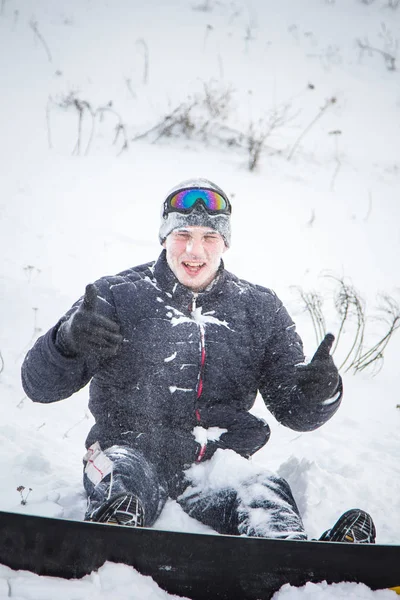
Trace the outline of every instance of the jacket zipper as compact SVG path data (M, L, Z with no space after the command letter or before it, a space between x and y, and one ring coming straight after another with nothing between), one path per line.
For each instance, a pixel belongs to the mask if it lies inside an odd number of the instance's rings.
M198 378L197 389L197 401L199 400L202 394L203 388L203 383L205 364L206 359L205 342L205 328L203 323L198 323L200 331L200 366ZM202 444L199 453L195 461L200 463L206 452L207 443ZM197 294L194 293L191 306L191 314L193 314L196 309ZM199 425L201 421L201 416L199 408L195 407L195 415Z

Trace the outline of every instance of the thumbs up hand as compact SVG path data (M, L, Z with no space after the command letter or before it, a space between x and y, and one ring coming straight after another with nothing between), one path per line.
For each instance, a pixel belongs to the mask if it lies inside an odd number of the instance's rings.
M110 357L116 354L122 342L122 337L119 324L112 320L102 315L98 311L98 305L97 290L95 284L89 284L86 288L85 294L82 302L78 309L68 320L61 324L58 330L56 338L56 345L63 355L70 357L77 356L96 356L99 358L105 358Z
M328 333L322 341L309 364L305 365L299 365L297 368L297 385L306 396L308 398L315 401L323 401L333 397L339 388L340 381L340 377L337 369L330 354L331 349L335 338L332 334Z

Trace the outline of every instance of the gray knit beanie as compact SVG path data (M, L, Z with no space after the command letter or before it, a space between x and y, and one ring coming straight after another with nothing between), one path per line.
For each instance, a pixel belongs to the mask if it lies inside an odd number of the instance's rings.
M206 189L214 191L218 193L230 204L228 197L219 186L206 179L199 178L197 179L191 179L180 183L169 191L162 205L161 222L159 233L159 238L161 245L168 235L175 229L183 227L194 226L208 227L220 233L224 240L226 246L229 247L231 242L231 237L230 214L219 214L215 215L209 214L203 205L198 205L189 213L185 214L177 212L166 212L166 201L172 195L180 191L193 188Z

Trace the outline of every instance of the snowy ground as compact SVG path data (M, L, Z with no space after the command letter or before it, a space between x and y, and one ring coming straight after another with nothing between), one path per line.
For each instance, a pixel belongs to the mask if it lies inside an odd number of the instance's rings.
M18 373L25 353L39 334L47 330L94 279L156 258L160 250L157 240L159 212L163 194L179 181L198 174L212 179L231 194L234 208L232 249L225 255L227 268L244 278L275 289L295 319L309 356L318 344L298 289L323 295L327 329L338 335L339 319L331 298L338 285L327 274L353 285L365 302L365 348L371 347L387 330L376 309L381 293L399 302L400 219L398 143L400 132L399 50L400 6L393 0L150 0L79 1L5 0L0 1L0 165L0 252L3 260L0 277L0 388L3 410L0 432L0 509L80 520L86 506L80 479L84 439L91 424L85 389L67 401L50 406L33 405L23 394ZM373 369L356 374L342 369L346 394L341 409L329 423L315 433L299 434L279 426L258 401L254 410L268 419L272 429L271 441L253 459L289 479L310 537L318 536L346 509L359 505L374 516L379 544L397 544L400 536L400 468L398 368L400 336L397 332L385 350L383 368L373 377ZM126 598L143 600L168 597L155 583L125 566L108 564L81 581L53 580L0 567L0 596L21 600ZM361 585L343 583L333 586L309 584L303 591L284 586L274 598L395 598L392 591L373 592ZM156 526L181 532L205 530L170 501ZM347 323L334 357L340 366L354 341L355 327ZM255 144L264 136L264 147L254 170L249 171L249 136ZM18 486L24 486L23 497L30 491L24 506Z

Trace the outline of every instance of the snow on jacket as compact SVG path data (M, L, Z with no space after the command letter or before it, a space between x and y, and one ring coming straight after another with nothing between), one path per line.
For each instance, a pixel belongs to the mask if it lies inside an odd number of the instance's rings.
M116 444L125 444L140 448L155 460L174 461L180 466L212 455L216 448L230 448L244 456L250 456L269 440L268 424L249 413L259 390L269 409L280 423L297 431L311 431L326 422L339 407L340 397L329 403L307 399L296 386L296 365L304 361L302 343L293 322L278 297L270 290L239 279L221 266L215 282L203 293L195 293L178 282L168 265L164 250L157 261L129 269L115 276L104 277L95 282L98 292L97 310L120 323L123 342L117 356L102 361L63 357L56 347L57 328L80 305L81 298L54 327L37 341L27 355L22 368L22 382L27 395L34 401L46 403L67 398L91 381L89 406L96 423L88 435L86 446L98 440L103 448ZM201 449L192 433L195 427L218 428L216 438Z

